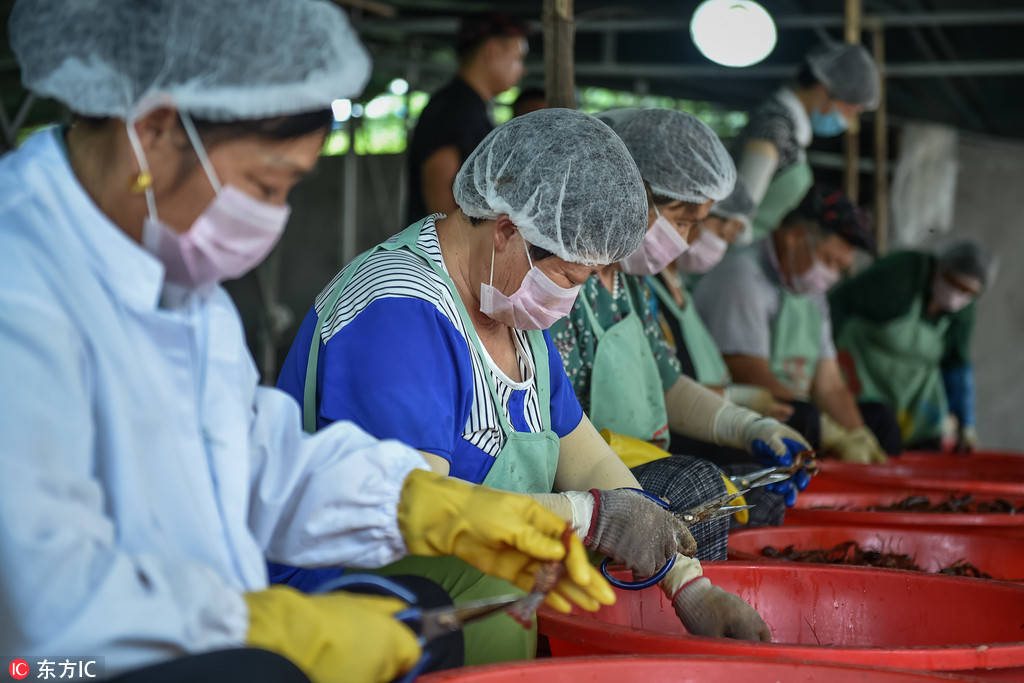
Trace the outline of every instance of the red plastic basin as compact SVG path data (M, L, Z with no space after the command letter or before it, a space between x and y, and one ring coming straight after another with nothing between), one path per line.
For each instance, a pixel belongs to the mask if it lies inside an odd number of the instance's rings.
M547 659L525 662L485 665L430 674L416 679L421 683L459 682L466 683L624 683L632 682L655 683L789 683L926 683L946 681L976 681L980 679L928 672L812 662L695 656L603 656Z
M947 533L937 534L929 530L847 526L786 526L782 527L751 529L729 532L729 560L749 562L782 562L763 557L761 551L766 546L772 546L781 551L791 545L800 550L827 548L850 541L856 541L864 550L873 549L883 553L894 552L910 555L923 570L933 572L962 560L972 564L995 579L1017 581L1024 580L1024 539L1008 539L974 533Z
M821 492L809 488L798 497L795 507L786 511L785 524L816 525L898 526L919 526L966 529L971 528L983 533L1003 535L1008 531L1024 533L1024 514L976 513L949 513L870 511L866 508L894 505L911 496L926 496L932 504L942 503L952 492L884 488L873 491L833 491ZM1006 496L1002 497L1016 507L1024 507L1024 496ZM972 494L977 501L988 501L1001 497L995 494ZM811 486L817 483L817 477Z
M555 656L607 654L689 654L734 655L839 662L921 670L951 671L996 680L1024 681L1024 587L1009 583L908 572L782 563L758 565L704 562L704 574L723 589L736 593L758 610L773 632L773 643L757 643L689 636L681 626L668 599L658 587L636 592L618 591L617 603L592 614L580 612L565 615L543 608L539 614L539 630L548 636Z
M909 456L894 458L886 465L861 465L829 460L821 460L822 477L826 480L838 480L891 487L903 487L1016 496L1024 496L1024 468L1009 456L1000 459L948 456L931 456L941 462L929 463L921 462L926 456Z

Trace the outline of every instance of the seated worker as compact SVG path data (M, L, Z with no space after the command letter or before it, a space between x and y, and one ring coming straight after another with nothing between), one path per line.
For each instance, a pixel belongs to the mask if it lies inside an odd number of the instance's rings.
M106 675L128 681L223 681L226 672L245 681L388 681L421 657L415 633L392 617L403 601L339 592L315 597L267 584L266 558L303 565L381 566L409 554L456 555L499 577L529 588L537 561L566 558L571 573L553 601L564 610L566 596L591 609L614 598L576 541L567 551L560 537L567 524L531 500L437 477L416 451L395 441L379 441L347 422L306 437L295 402L280 390L260 386L237 312L219 282L256 267L286 227L288 191L314 165L330 127L332 99L358 95L369 75L369 58L338 7L308 0L266 0L255 13L247 1L19 0L10 15L10 40L27 89L63 103L73 114L70 128L45 128L0 160L0 412L0 651L33 660L53 655L102 657ZM421 599L450 601L438 587L417 579Z
M657 276L650 276L645 280L656 296L654 307L663 331L679 362L683 373L736 403L765 415L785 420L792 414L792 407L774 400L769 390L759 386L733 384L726 364L692 302L692 296L687 284L687 276L699 276L707 273L721 261L729 247L749 224L756 207L742 180L738 179L730 196L712 205L707 216L691 229L689 247L684 253Z
M839 192L815 185L802 202L768 237L742 250L730 254L698 283L694 298L700 314L724 358L734 381L767 387L777 400L789 403L796 409L788 422L810 438L811 443L837 453L849 462L885 462L887 453L898 454L902 447L894 415L884 406L873 402L858 405L843 379L835 356L826 292L839 278L839 274L852 264L856 247L873 253L875 246L874 235L855 206Z
M656 297L652 303L663 334L679 362L682 373L735 403L761 414L781 420L789 419L793 411L789 405L775 400L770 391L760 386L733 384L724 360L698 313L686 284L687 275L704 275L720 262L732 242L744 229L756 208L742 180L738 179L730 196L712 205L707 216L691 229L689 237L692 242L683 254L658 275L644 278ZM744 450L729 448L670 432L670 439L674 450L711 461L730 475L745 474L759 469L763 466ZM785 512L784 496L789 495L791 504L795 503L793 488L788 482L750 491L745 497L754 506L749 513L748 527L782 524Z
M589 115L566 109L545 109L510 120L490 134L461 168L454 187L459 208L452 216L430 215L353 262L323 290L304 321L284 365L278 385L302 402L307 428L327 428L336 421L352 421L379 437L397 438L418 448L437 472L474 483L529 494L570 522L588 547L625 563L640 576L651 576L674 556L677 564L662 584L690 633L755 639L768 637L762 620L746 603L703 580L692 537L678 519L635 490L640 484L614 455L579 407L546 329L571 308L579 286L594 269L635 250L645 227L643 185L627 151L609 128ZM465 630L467 662L502 661L533 656L536 635L501 615ZM438 581L457 600L509 593L509 586L485 578L458 560L413 559L394 564L386 572L423 575ZM310 573L274 567L273 578L302 586Z
M439 212L451 213L454 209L453 182L464 161L494 127L490 106L493 98L517 85L524 73L524 60L528 51L528 26L512 16L501 12L487 12L467 16L460 24L457 35L458 72L453 80L433 95L420 115L409 144L407 222L411 223L429 214Z
M957 418L956 451L972 451L976 444L973 368L970 359L970 347L975 319L977 298L992 286L997 268L996 258L990 250L974 241L958 241L932 252L904 251L890 253L859 274L834 288L829 295L839 360L851 389L862 400L878 400L895 409L907 448L939 450L944 422L949 413Z
M794 83L783 87L752 110L747 124L737 137L734 153L737 160L738 175L746 184L757 207L751 230L744 233L741 243L763 238L789 213L797 207L814 182L812 171L806 159L806 151L814 137L833 137L842 134L854 117L877 106L880 94L880 77L873 58L863 46L837 42L826 42L812 48L807 54Z
M703 460L682 456L670 457L670 430L711 443L743 449L757 448L781 457L788 453L783 437L807 447L794 430L732 404L683 374L652 313L650 299L642 277L659 272L686 248L685 238L692 225L704 218L713 200L728 197L735 183L735 169L725 149L713 131L694 116L675 110L654 109L646 110L618 110L602 114L623 141L637 165L645 185L646 233L640 249L602 268L585 282L570 315L550 329L578 399L597 428L654 445L648 458L620 450L645 489L673 501L697 487L714 496L722 480L721 472ZM728 532L724 523L710 551L705 547L705 559L724 560Z

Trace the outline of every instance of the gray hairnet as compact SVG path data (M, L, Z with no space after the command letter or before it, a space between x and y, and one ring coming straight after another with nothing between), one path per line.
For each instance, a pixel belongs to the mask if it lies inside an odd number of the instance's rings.
M826 87L833 97L841 101L856 105L862 105L868 110L873 110L878 106L880 94L880 76L874 60L863 45L831 41L818 45L810 50L805 59L807 66L818 80Z
M737 178L733 192L725 199L715 202L709 211L709 215L714 215L729 220L736 220L742 223L745 227L750 225L758 207L748 190L746 185L742 178Z
M736 168L725 147L713 130L694 116L681 111L664 109L628 109L605 112L598 114L622 139L637 165L644 180L648 182L653 193L689 203L703 203L709 200L722 200L731 193L736 179Z
M527 241L573 263L600 266L619 261L639 248L648 225L646 193L639 172L622 142L610 128L593 117L574 110L556 108L536 111L513 119L492 131L466 160L456 177L453 190L457 205L470 217L492 219L507 213Z
M131 119L160 106L176 106L199 118L215 121L268 118L329 108L332 100L358 95L369 77L370 60L340 8L320 0L64 0L17 0L10 18L10 37L27 89L59 100L75 112L86 116Z
M936 249L936 258L941 269L977 279L981 282L983 288L988 289L994 282L998 269L998 258L990 249L974 241L966 240L951 243Z

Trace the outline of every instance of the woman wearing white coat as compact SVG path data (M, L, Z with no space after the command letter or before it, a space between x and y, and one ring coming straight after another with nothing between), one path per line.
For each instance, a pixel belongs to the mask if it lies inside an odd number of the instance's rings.
M108 675L156 664L145 677L202 680L220 666L250 680L303 680L303 673L283 660L273 664L250 649L193 669L170 668L196 653L246 647L277 651L315 680L388 680L414 663L420 654L413 632L392 618L403 602L341 593L310 597L267 585L266 558L306 566L376 567L412 554L453 554L527 588L538 560L568 558L569 573L552 602L567 609L566 597L590 609L612 600L610 590L586 563L579 542L566 551L559 538L566 524L528 499L434 477L418 453L397 442L379 441L347 423L305 437L295 401L275 389L259 387L236 310L218 283L253 268L273 246L286 224L288 190L313 166L329 125L331 100L358 94L369 75L367 55L337 8L314 0L267 0L257 13L245 0L80 3L69 0L34 0L16 3L10 21L11 41L29 89L64 103L75 115L71 127L43 130L0 161L0 605L0 651L14 655L103 656ZM474 525L464 524L466 506L473 508Z

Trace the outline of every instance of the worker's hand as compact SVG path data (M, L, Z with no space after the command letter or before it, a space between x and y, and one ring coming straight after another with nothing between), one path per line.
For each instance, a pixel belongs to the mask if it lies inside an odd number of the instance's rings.
M777 401L769 390L761 386L742 384L733 384L726 387L725 397L732 402L749 409L761 415L784 421L791 417L794 411L793 407L786 403Z
M245 594L249 612L248 646L276 652L292 661L315 683L345 682L374 683L392 680L412 667L422 655L415 632L391 616L408 606L399 599L339 592L309 596L286 586L275 586L265 590Z
M970 453L976 450L977 442L977 434L975 426L961 426L958 432L957 441L954 448L955 452L964 453Z
M562 540L567 523L527 496L499 491L483 486L476 486L424 470L415 470L406 478L398 508L398 523L410 554L425 556L453 555L486 574L507 580L527 592L533 589L535 574L545 561L564 561L566 572L547 599L547 604L564 613L571 610L570 602L590 611L615 603L614 593L610 586L589 562L584 548L574 534L569 533L567 542Z
M832 447L839 455L842 461L859 464L885 464L889 460L874 434L865 424L853 430L847 430L845 435L836 442Z
M758 613L738 596L712 585L709 579L701 577L691 581L678 590L672 601L676 614L691 635L710 637L722 637L753 641L771 642L770 630Z
M641 579L655 575L677 552L691 558L696 552L696 543L685 524L678 518L639 492L630 489L590 490L595 500L594 518L584 543L589 549L598 551L626 565Z
M801 434L794 429L771 418L762 418L748 423L744 428L743 439L748 444L748 451L759 458L765 466L788 465L792 464L792 458L798 453L812 448Z

